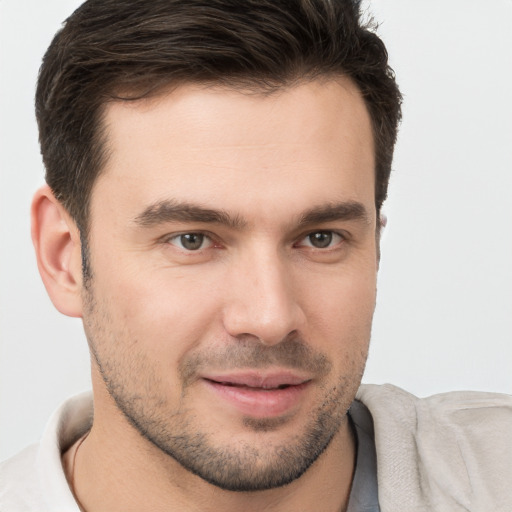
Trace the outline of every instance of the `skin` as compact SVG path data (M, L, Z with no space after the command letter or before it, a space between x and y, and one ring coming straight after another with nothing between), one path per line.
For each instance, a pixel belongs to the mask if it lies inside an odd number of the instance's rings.
M82 282L79 238L76 226L46 186L36 194L33 207L33 234L40 271L55 306L65 314L82 317L92 354L92 376L95 405L93 428L77 453L74 480L75 494L86 511L149 510L210 511L340 511L346 507L354 468L355 446L346 412L358 388L366 360L374 307L378 259L374 189L374 154L370 119L358 89L346 78L303 83L269 95L187 85L148 101L109 104L105 114L110 157L92 192L89 244L92 280ZM252 371L263 380L268 373L292 373L307 382L289 408L269 414L267 405L244 411L213 389L206 377ZM224 458L212 472L221 480L210 483L176 461L176 451L188 457L192 440L201 439L200 453ZM229 491L222 470L232 464L241 486L260 481L260 490ZM222 212L216 217L176 215L176 204ZM325 434L305 462L304 441L316 428ZM186 250L181 234L205 235L199 249ZM306 466L286 483L275 480L287 467ZM188 439L188 446L176 448L175 434ZM314 247L315 236L328 243L325 247ZM289 450L284 466L278 454Z

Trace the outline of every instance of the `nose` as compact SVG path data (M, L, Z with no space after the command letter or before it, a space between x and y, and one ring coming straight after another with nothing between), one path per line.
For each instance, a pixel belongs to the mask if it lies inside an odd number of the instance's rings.
M302 327L305 318L298 295L298 287L293 278L293 272L285 258L279 256L276 251L259 251L238 264L231 272L227 288L226 299L223 315L224 327L231 337L255 337L264 345L274 345L284 340L295 331L299 331Z

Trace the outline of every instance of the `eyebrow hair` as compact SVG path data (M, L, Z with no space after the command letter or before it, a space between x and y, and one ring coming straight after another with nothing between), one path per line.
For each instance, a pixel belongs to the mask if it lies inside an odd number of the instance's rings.
M149 206L135 218L135 222L139 225L145 227L149 227L168 222L188 222L211 223L222 224L234 229L241 230L247 223L238 215L234 217L222 210L215 210L203 207L199 205L171 200L163 200Z
M362 203L354 201L345 201L347 202L334 203L313 208L305 212L301 217L299 224L300 226L304 226L312 224L318 224L340 220L356 220L361 221L366 224L370 224L370 217L368 211Z
M222 210L211 209L195 204L173 200L163 200L149 206L135 218L135 223L144 227L149 227L168 222L193 222L225 225L233 229L242 230L248 223L239 215L233 216ZM335 203L314 207L301 215L299 222L299 227L339 220L359 220L366 224L370 222L367 210L363 204L355 201L347 201L345 202Z

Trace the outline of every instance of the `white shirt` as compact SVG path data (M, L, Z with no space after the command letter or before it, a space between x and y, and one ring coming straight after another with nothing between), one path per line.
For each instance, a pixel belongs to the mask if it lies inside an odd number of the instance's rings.
M358 459L349 506L350 512L377 511L375 480L375 459L369 446L375 440L379 500L381 512L512 512L512 396L470 392L445 393L421 400L394 386L362 385L356 398L366 406L356 403L351 414L358 436ZM14 457L0 464L0 512L80 512L68 485L60 456L90 429L92 422L92 394L86 393L69 399L53 415L40 443L29 447ZM372 426L366 407L370 410Z
M69 399L60 406L51 418L40 442L28 447L17 455L0 464L0 511L9 512L81 512L68 485L62 464L61 454L65 451L90 428L92 421L92 393L84 393Z
M30 446L14 457L0 464L0 511L5 512L75 512L81 512L68 485L62 462L62 454L67 450L89 430L92 424L93 408L91 393L84 393L68 400L55 412L50 420L40 443ZM356 471L350 501L349 512L379 512L378 506L361 506L361 503L375 503L377 496L377 485L373 438L369 438L367 432L371 427L371 418L365 407L358 402L353 406L354 412L354 423L358 442L357 465L362 471ZM364 485L365 480L369 480L369 485Z

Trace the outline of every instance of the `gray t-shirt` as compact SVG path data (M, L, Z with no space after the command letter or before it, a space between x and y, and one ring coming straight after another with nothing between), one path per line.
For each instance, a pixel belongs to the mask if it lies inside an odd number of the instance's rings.
M62 467L61 452L69 447L90 428L92 417L92 396L87 393L69 399L53 416L40 443L26 449L15 457L0 464L0 510L22 512L79 512L79 508L70 490ZM376 460L372 418L367 408L358 400L352 404L349 415L357 438L357 463L347 512L380 512L377 497Z
M357 443L357 452L355 473L353 479L347 512L380 512L378 500L378 490L376 456L373 422L370 412L362 402L355 400L349 411L349 416L355 431Z

